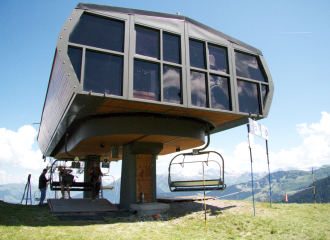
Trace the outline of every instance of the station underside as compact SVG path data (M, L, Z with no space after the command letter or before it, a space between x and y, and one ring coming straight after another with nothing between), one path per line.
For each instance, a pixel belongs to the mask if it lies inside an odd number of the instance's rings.
M185 118L177 118L169 115L149 114L145 115L141 114L122 114L120 115L105 115L101 118L93 118L79 124L79 127L73 131L67 141L67 151L70 155L82 157L90 155L97 155L102 157L106 157L111 161L116 161L122 159L122 150L123 146L136 143L161 144L163 149L157 154L162 155L197 147L204 144L206 126L206 122ZM65 152L65 142L61 149L53 155L58 159L71 157ZM111 151L114 146L119 148L119 158L111 158Z
M243 116L230 113L218 112L210 110L186 108L175 106L157 104L146 102L135 102L119 99L81 94L78 94L73 97L71 104L59 126L52 141L54 145L49 147L47 151L49 155L57 159L71 157L65 153L65 136L64 132L68 133L68 137L67 150L70 155L82 157L90 155L98 155L102 157L106 157L111 161L116 161L121 159L122 151L122 146L135 142L140 142L159 143L163 144L163 150L159 153L162 155L197 147L203 145L207 124L210 128L211 132L217 132L220 126L226 129L244 124L247 118ZM119 147L119 158L111 158L111 148L114 146ZM68 129L68 123L71 123Z

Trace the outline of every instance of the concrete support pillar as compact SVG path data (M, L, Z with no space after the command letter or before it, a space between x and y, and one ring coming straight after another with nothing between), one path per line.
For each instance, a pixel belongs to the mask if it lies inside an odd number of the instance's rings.
M144 194L144 198L145 202L150 203L155 203L157 194L156 189L156 158L159 153L162 149L164 145L157 143L134 143L134 144L123 146L122 168L121 185L120 200L120 204L122 208L129 209L131 204L135 204L142 201L142 191Z
M136 156L130 153L130 145L123 146L122 163L121 186L120 193L120 204L122 208L128 209L130 208L130 204L135 203L136 203Z

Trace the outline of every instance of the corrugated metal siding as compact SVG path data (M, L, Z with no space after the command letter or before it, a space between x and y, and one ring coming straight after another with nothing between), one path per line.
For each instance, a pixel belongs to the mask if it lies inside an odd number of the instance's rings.
M45 103L42 116L40 129L38 139L38 143L41 151L44 154L57 127L72 97L74 93L72 88L70 84L62 67L61 61L59 57L56 52L55 58L48 89Z

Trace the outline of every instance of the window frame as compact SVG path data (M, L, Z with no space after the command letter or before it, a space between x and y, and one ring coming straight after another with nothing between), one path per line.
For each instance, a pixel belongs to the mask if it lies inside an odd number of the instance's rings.
M123 52L121 52L85 45L74 43L68 41L67 48L69 47L82 49L82 59L80 79L76 78L80 85L81 91L84 94L88 94L96 96L101 96L115 98L123 99L127 99L128 77L128 67L129 45L129 17L122 14L116 13L108 14L96 13L89 11L85 10L80 13L79 18L84 14L91 15L95 17L103 18L123 23L124 25ZM91 51L109 55L120 56L123 58L123 67L122 72L123 70L122 83L122 94L121 96L103 93L89 92L83 90L84 86L85 65L86 51ZM73 30L78 23L78 20L71 29ZM69 34L68 39L69 41L69 37L72 31ZM70 60L69 55L68 58Z
M187 34L186 38L186 42L189 42L186 46L187 57L186 61L187 63L186 67L187 71L187 79L190 84L187 84L188 98L188 104L189 108L201 109L227 113L232 113L236 111L235 99L234 97L235 95L233 89L234 89L232 72L232 64L230 60L230 55L231 47L229 43L227 45L221 42L215 42L214 40L210 40L204 39L200 37L196 37L197 34L193 36ZM218 109L216 108L212 108L211 92L210 85L210 75L216 75L214 76L224 77L228 79L229 104L229 110ZM206 86L207 102L206 107L200 107L192 105L190 75L190 71L194 71L201 72L205 73L206 77ZM225 49L226 53L226 57L227 67L228 73L223 72L210 69L209 56L209 45ZM205 69L190 66L189 40L197 41L199 42L203 42L205 55L204 57L205 61Z
M160 27L154 26L140 22L135 21L131 21L130 30L131 28L130 34L131 38L130 47L130 54L131 52L130 61L130 73L129 86L128 93L128 98L129 100L157 103L167 105L179 106L183 107L187 107L185 96L185 78L186 78L184 69L185 63L183 56L186 54L183 52L184 36L184 32L181 33L164 28ZM134 73L134 61L136 60L150 62L159 64L159 71L160 101L155 101L146 99L138 98L133 98ZM159 32L159 48L160 54L159 59L138 54L136 54L136 34L135 27L137 26L148 29L154 30ZM164 101L164 85L163 72L164 66L179 68L181 71L181 99L180 104L168 102ZM180 64L166 61L163 60L163 34L167 34L172 35L179 37L180 41L180 46L179 44L180 52Z
M270 88L270 80L260 55L256 54L245 49L243 49L239 47L233 47L232 50L233 71L235 82L234 80L235 85L235 89L238 89L237 81L243 81L252 83L257 84L258 95L259 107L259 113L257 114L252 114L251 112L251 116L263 116L265 111L265 104L262 97L262 85L266 86L268 90L268 94L269 94ZM248 78L237 76L236 71L236 52L237 52L255 57L256 59L261 72L265 80L265 82ZM244 115L250 116L250 113L243 112L239 111L239 107L238 92L235 94L236 100L236 105L237 113ZM265 100L267 100L267 93L266 96Z
M92 94L105 96L118 97L123 97L124 93L124 87L123 89L124 81L123 83L124 75L124 56L122 55L110 53L105 53L107 52L97 50L93 50L89 48L85 48L84 57L84 77L85 79L86 59L86 53L87 51L91 52L98 53L106 55L121 57L122 57L122 62L123 66L122 71L122 84L121 89L122 95L117 95L104 93L100 93L89 91L87 91L83 90L84 93L87 93ZM84 89L84 81L81 86L82 86L82 89Z

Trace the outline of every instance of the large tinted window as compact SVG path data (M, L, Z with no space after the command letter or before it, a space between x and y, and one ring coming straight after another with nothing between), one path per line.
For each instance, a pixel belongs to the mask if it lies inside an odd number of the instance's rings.
M136 33L136 54L138 54L155 58L159 59L159 48L160 50L159 43L159 31L154 30L142 27L137 26L135 27Z
M163 60L166 61L180 64L181 63L180 58L180 37L164 33L163 36Z
M256 57L238 52L235 52L235 53L236 73L238 77L241 77L248 78L264 82L266 82L266 81L262 73L257 60Z
M190 60L190 66L198 68L202 68L205 69L205 53L204 44L205 43L192 40L189 40L189 44Z
M228 73L227 60L227 56L226 49L224 48L219 47L211 45L208 45L209 55L209 59L210 69L212 70L221 71L227 73Z
M181 98L181 69L173 67L165 66L163 68L163 101L166 102L175 103L179 104L182 103Z
M207 100L206 89L207 89L206 84L206 77L204 73L197 72L193 71L190 72L191 88L191 104L194 106L203 107L207 107L207 103L206 98Z
M260 113L259 101L258 94L258 85L254 83L247 82L238 80L237 83L238 96L239 104L239 111L247 113L256 114Z
M94 16L86 14L83 14L71 34L70 33L69 41L75 43L94 47L123 52L124 42L124 28L125 26L123 22L108 19Z
M86 51L85 68L84 78L84 82L83 91L90 91L98 93L107 94L111 94L120 96L122 95L123 67L123 59L122 57L104 54L91 51Z
M211 107L213 108L225 110L231 110L230 105L230 97L228 83L228 78L220 77L221 76L210 75L210 80L209 78L210 85L211 103Z
M159 101L160 99L160 93L159 88L160 90L159 77L159 64L135 60L134 63L134 76L133 93L133 97L136 98Z
M68 55L77 77L80 83L81 68L82 58L82 49L75 48L69 47L68 48Z

